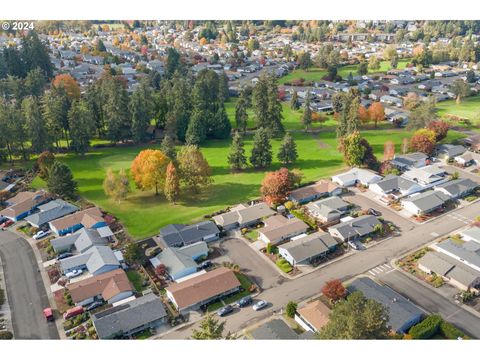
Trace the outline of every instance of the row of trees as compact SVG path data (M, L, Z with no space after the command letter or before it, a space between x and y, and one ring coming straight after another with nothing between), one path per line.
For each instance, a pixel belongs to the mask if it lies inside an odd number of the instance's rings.
M249 160L254 168L265 168L271 165L273 158L272 146L271 146L269 134L264 128L259 128L255 133L253 140L253 146ZM235 132L228 157L228 162L232 170L237 171L243 170L248 167L247 158L245 151L243 138L241 134L237 132ZM288 133L286 133L280 146L277 156L278 160L283 164L292 164L297 160L298 156L296 144L292 136Z

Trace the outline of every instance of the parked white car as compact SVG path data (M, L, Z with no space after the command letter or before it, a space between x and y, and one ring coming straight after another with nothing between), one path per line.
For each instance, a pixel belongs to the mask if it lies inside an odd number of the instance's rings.
M33 239L38 240L50 234L51 232L50 230L44 231L42 230L38 232L33 236Z
M355 241L350 240L349 242L348 240L348 245L354 249L354 250L358 250L360 249L358 245Z
M73 278L74 278L82 274L83 272L83 270L77 269L73 270L72 270L66 273L65 274L66 277L70 279Z
M265 301L261 300L259 301L253 305L253 309L254 311L258 311L266 307L269 304Z

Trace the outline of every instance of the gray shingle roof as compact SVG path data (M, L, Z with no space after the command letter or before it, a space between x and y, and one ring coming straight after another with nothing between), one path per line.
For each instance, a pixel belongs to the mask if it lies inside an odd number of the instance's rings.
M389 174L382 180L376 183L376 186L380 187L382 191L386 193L397 190L408 190L413 186L417 185L415 182L399 176L391 174Z
M380 285L369 278L365 277L361 277L354 280L348 288L349 292L361 291L367 299L372 299L383 305L388 309L389 317L389 325L395 330L402 329L406 323L416 316L420 316L424 314L422 310L410 302L401 295L388 287Z
M443 189L453 197L457 197L465 193L470 192L476 189L480 185L472 180L468 178L463 178L461 179L452 180L448 182L441 185L437 186L438 189Z
M322 254L328 251L329 249L338 244L336 240L328 233L323 233L317 232L301 238L294 241L289 242L279 246L281 248L287 250L297 263Z
M278 319L274 319L262 325L256 329L252 331L252 338L259 340L294 340L298 339L298 335L282 320Z
M423 212L427 212L437 208L441 206L446 202L452 198L445 194L440 191L429 190L425 192L408 198L403 200L403 201L412 203L419 209Z
M380 223L376 217L371 215L364 215L353 219L333 226L328 229L334 229L340 233L344 238L349 238L353 236L357 235L361 237L369 234L374 231L374 227Z
M480 244L473 241L470 241L463 244L458 244L449 239L445 241L435 244L436 248L445 253L451 254L478 268L480 268Z
M215 224L211 221L204 221L192 225L174 224L167 225L160 230L160 238L167 247L188 245L200 241L205 237L219 233L219 230Z
M187 269L192 267L196 268L197 266L196 262L188 255L183 253L180 249L172 248L165 248L161 253L156 256L159 262L165 265L167 269L167 272L173 276Z
M151 293L105 311L93 314L92 317L93 323L100 339L105 338L110 338L118 334L123 335L141 327L165 318L167 314L162 303L158 297Z
M269 207L265 202L261 202L254 205L242 208L243 209L233 209L226 213L218 215L213 217L214 221L219 225L226 227L235 223L244 224L270 216L277 213Z

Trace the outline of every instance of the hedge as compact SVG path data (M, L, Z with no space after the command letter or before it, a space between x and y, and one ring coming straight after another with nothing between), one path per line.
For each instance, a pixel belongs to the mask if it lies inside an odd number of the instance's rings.
M278 266L283 272L288 273L292 271L293 269L292 267L285 259L281 258L276 261L277 268Z
M459 338L463 338L465 335L464 333L451 324L445 321L443 321L440 325L440 330L442 334L445 338L455 340Z
M434 314L429 316L418 324L414 326L410 329L409 333L413 339L429 339L438 332L440 326L443 321L440 315Z

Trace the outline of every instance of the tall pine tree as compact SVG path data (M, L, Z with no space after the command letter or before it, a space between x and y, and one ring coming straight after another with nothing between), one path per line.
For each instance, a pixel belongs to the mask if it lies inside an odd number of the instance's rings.
M247 159L245 153L244 145L242 137L238 132L235 132L230 149L230 152L228 156L228 162L232 170L241 170L247 167Z
M297 160L298 156L296 144L293 138L290 134L291 133L286 133L286 134L280 146L280 148L277 156L279 161L283 163L284 164L289 164L293 163Z
M267 130L263 128L259 128L255 133L253 140L253 147L252 152L250 158L250 163L256 168L265 168L271 165L272 161L272 149L269 138Z

